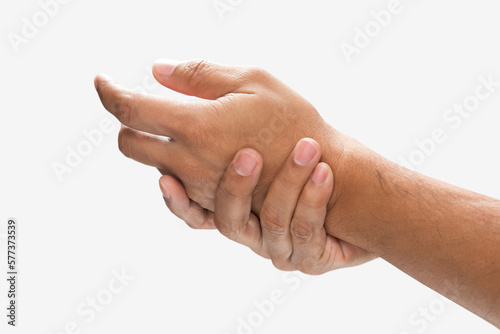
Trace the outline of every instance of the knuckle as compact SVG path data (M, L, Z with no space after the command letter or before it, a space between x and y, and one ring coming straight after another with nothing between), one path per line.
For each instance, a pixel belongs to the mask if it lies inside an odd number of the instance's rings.
M219 215L215 211L214 216L214 223L218 230L221 234L229 239L234 241L239 240L240 236L240 231L228 221Z
M307 221L300 219L295 219L295 217L292 221L290 231L293 237L302 243L304 243L308 244L312 242L314 237L314 232L311 226Z
M236 241L240 240L240 235L239 231L229 226L218 227L220 233L227 238L231 240Z
M323 273L322 266L320 262L315 260L312 256L301 257L298 261L296 260L293 262L295 267L301 272L308 275L318 275Z
M227 171L222 178L222 180L217 190L217 194L221 201L225 203L234 203L247 198L252 195L253 188L251 185L245 184L245 182L237 177L236 177L234 169L231 164L230 167L233 171Z
M194 230L200 230L204 229L204 222L202 221L196 221L194 222L190 221L186 221L187 226Z
M230 178L226 175L223 179L222 183L218 189L218 195L226 201L230 201L230 202L238 199L242 197L242 195L240 190L231 178Z
M251 66L252 67L247 67L244 72L244 76L248 79L252 81L262 81L266 80L269 76L269 73L265 70L259 67Z
M275 180L277 181L280 188L280 189L284 189L288 191L293 191L298 189L302 189L303 185L299 180L298 182L298 178L291 174L293 173L283 173Z
M184 68L186 72L185 74L188 80L188 85L192 87L198 86L200 82L202 82L206 75L209 73L212 66L211 63L203 59L191 61L186 64Z
M183 220L189 228L196 230L200 228L198 227L202 224L195 222L192 221L188 218L187 218L183 219Z
M261 222L262 227L269 233L269 238L273 241L287 234L287 230L286 226L283 221L281 212L277 208L268 207L262 211L260 216Z
M289 261L284 261L280 259L275 259L271 258L274 268L275 266L278 270L285 271L292 271L294 270L288 262Z
M307 185L303 192L304 196L301 196L300 201L301 206L305 207L308 210L314 210L316 211L325 208L328 202L328 197L326 197L322 194L311 190L307 188Z
M187 210L181 214L182 218L181 219L192 229L199 229L203 222L191 212L188 210Z
M310 275L320 275L324 273L324 272L315 266L313 265L304 265L298 270L305 274Z

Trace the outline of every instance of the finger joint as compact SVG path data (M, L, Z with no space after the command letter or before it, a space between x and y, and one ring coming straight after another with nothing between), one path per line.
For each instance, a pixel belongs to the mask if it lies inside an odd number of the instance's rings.
M296 239L300 242L306 244L307 244L311 243L314 237L314 231L311 225L306 220L294 218L292 221L290 230L292 237Z
M274 242L283 237L287 234L286 222L283 221L283 216L279 209L270 207L263 209L260 216L261 222L262 227L267 231L272 242Z

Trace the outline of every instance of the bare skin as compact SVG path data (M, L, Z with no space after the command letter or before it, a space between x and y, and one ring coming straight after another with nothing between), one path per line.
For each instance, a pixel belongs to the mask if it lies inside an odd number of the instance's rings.
M189 198L205 209L205 217L214 211L217 189L232 158L242 147L252 148L261 154L264 164L252 198L252 210L260 219L263 238L271 244L290 243L290 216L288 210L278 206L264 207L266 195L274 187L271 183L299 139L306 137L313 138L323 150L320 158L332 168L335 179L335 186L327 207L325 229L328 234L361 250L366 250L364 260L380 256L418 280L499 327L500 324L500 201L449 185L407 170L383 158L351 138L340 133L324 122L314 108L295 92L266 72L255 68L223 66L201 61L156 64L154 75L160 83L175 91L207 99L187 102L176 101L132 93L102 75L96 78L96 87L104 106L124 124L119 141L122 152L133 159L156 167L167 175L173 175L181 181ZM293 179L274 180L282 183L285 188L298 189L303 183ZM241 233L236 225L220 232L232 237ZM267 250L279 255L279 247L268 246Z
M327 234L324 225L329 201L333 190L334 182L333 173L327 164L318 162L320 158L320 147L314 140L306 138L299 142L276 176L265 199L262 207L261 216L266 216L266 210L276 207L281 207L289 223L285 225L288 237L270 241L267 234L263 234L261 226L266 225L266 220L259 221L258 217L251 212L252 195L262 170L262 159L258 153L251 149L244 149L238 152L226 171L216 192L214 213L207 211L189 199L181 183L173 176L161 176L160 185L166 204L171 211L194 229L217 229L221 231L237 231L226 235L232 240L247 246L261 256L271 259L274 265L283 270L299 270L308 274L319 275L335 269L361 264L375 257L369 255L366 251ZM297 163L307 150L303 142L314 145L317 150L316 154L308 156L306 164ZM296 186L291 186L281 180L293 179L297 181Z

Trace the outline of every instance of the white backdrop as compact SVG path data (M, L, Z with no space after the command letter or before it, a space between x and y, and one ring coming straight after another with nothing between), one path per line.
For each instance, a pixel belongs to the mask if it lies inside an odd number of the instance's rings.
M0 142L2 155L0 179L1 269L5 268L5 231L8 217L15 217L19 223L18 327L6 326L7 280L0 281L1 333L206 333L210 334L259 333L497 333L495 328L455 304L445 303L440 296L382 260L316 277L304 278L295 273L280 272L242 246L225 239L216 232L193 231L166 210L157 183L159 172L123 157L117 147L118 122L102 108L94 89L93 76L104 71L125 85L176 98L184 98L154 84L149 68L156 58L190 59L205 58L219 63L261 65L306 97L331 124L396 162L410 161L417 171L499 199L500 87L490 87L490 94L480 100L473 96L484 79L500 83L499 3L495 0L412 0L304 1L229 0L155 1L39 0L3 1L0 6L1 46ZM66 164L68 152L79 149L87 154L80 159L72 157L70 171L58 177L53 164ZM436 129L441 129L440 142L420 148L416 142L427 142ZM88 147L85 133L98 129L103 136ZM471 111L461 116L451 108L462 103Z

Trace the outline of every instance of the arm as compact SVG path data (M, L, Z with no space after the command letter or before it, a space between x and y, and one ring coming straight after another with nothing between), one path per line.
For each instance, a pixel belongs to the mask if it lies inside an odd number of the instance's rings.
M157 167L164 175L173 175L182 181L188 197L209 211L214 211L217 188L231 159L242 147L251 147L261 154L265 164L252 197L252 210L260 219L268 222L268 238L275 238L286 233L289 222L284 213L276 210L266 216L261 215L264 200L273 180L296 142L303 137L314 138L323 149L322 158L332 169L336 185L328 207L326 226L327 233L384 258L417 279L498 326L500 322L500 268L499 205L497 201L456 188L408 171L391 163L329 126L306 100L267 72L254 68L220 65L202 61L178 63L167 61L154 66L154 75L161 84L178 92L203 98L195 101L175 101L132 92L103 76L96 77L95 84L104 106L124 124L119 137L119 147L125 155L143 163ZM285 186L291 181L284 179Z
M352 140L344 155L344 178L337 178L326 222L326 230L330 234L368 250L381 257L421 282L494 324L500 327L500 201L453 186L405 169L385 159ZM326 163L331 159L325 158Z

